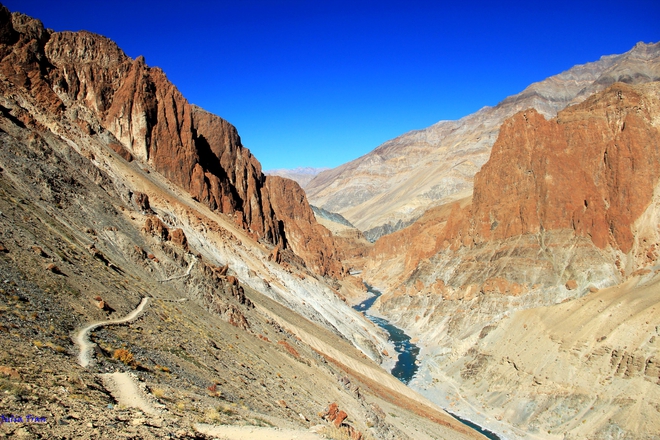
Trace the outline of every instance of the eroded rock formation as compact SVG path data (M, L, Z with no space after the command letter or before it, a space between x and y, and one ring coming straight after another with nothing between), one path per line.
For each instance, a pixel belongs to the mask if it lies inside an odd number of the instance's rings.
M285 204L290 194L280 191L269 195L259 161L242 144L236 128L226 121L187 102L161 69L147 66L143 57L131 59L110 39L87 32L54 32L45 29L39 21L18 13L12 15L4 8L0 20L0 72L16 86L30 93L46 113L66 115L76 122L88 135L99 135L107 141L107 145L127 161L135 159L147 164L210 208L232 217L236 224L252 233L254 237L285 249L293 247L310 266L322 274L341 275L341 263L331 258L335 248L331 238L324 239L324 255L318 247L303 248L304 237L294 235L313 231L328 236L316 222L305 197L296 206L298 226L289 228L294 236L289 241L283 225L293 217L278 217L272 206ZM286 189L295 189L290 184Z
M504 122L489 161L475 177L474 197L430 210L412 226L380 239L371 250L364 278L388 291L375 303L379 311L421 342L423 359L418 380L411 385L434 390L434 397L445 405L458 404L453 385L494 417L530 432L540 429L575 433L598 432L605 436L617 430L657 434L657 425L639 425L638 413L651 414L657 399L633 410L631 405L637 402L634 387L648 381L657 386L655 313L660 222L660 81L634 86L617 83L548 120L535 110L522 111ZM592 404L602 412L617 415L608 420L583 415L585 427L558 419L555 414L562 407L575 418L594 397L585 387L596 377L599 396ZM544 317L550 313L562 316L550 326ZM445 378L429 384L427 377ZM625 282L627 287L616 290L613 286ZM640 323L634 327L625 321L634 319ZM526 404L535 410L521 411ZM610 403L604 395L617 397Z
M549 119L568 105L580 102L617 81L632 84L660 80L660 44L639 44L625 54L602 57L597 61L578 66L529 86L519 94L509 97L494 107L486 107L457 121L441 121L427 128L406 133L381 145L366 155L333 169L321 173L305 187L311 202L315 205L343 215L373 240L407 226L432 207L447 204L470 196L473 188L473 178L487 160L502 123L517 112L533 108Z

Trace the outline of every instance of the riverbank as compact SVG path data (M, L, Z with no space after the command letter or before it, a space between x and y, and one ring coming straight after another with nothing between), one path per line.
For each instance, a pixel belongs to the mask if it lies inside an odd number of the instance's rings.
M428 370L424 371L423 378L416 378L419 368L420 347L411 342L411 338L402 330L383 317L372 315L369 311L373 305L382 294L380 291L365 283L368 292L373 295L360 303L353 306L353 308L365 314L368 319L386 331L399 356L390 373L406 385L418 384L417 387L410 386L431 400L437 401L437 397L428 393L429 388L436 389L437 385L428 386L437 382L428 376ZM462 411L457 408L452 409L453 413L448 411L450 415L463 424L477 431L491 440L502 440L502 438L490 429L490 421L472 408L467 402L460 402L466 404L467 411ZM446 393L447 397L445 405L439 405L444 408L455 407L461 397L455 389L456 399L450 399L450 393ZM480 426L469 419L480 421L483 419L486 424ZM464 418L454 413L461 411L465 416L471 419ZM450 388L454 388L453 384L449 384Z

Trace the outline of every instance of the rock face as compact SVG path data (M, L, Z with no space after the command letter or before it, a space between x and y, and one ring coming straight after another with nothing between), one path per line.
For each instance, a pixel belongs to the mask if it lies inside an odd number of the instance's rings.
M457 121L442 121L425 129L410 132L385 143L361 158L320 174L305 187L311 202L315 205L344 216L373 240L407 226L431 207L449 203L471 195L474 176L488 159L492 145L497 138L500 126L505 119L520 111L530 108L549 118L568 105L579 102L617 81L634 84L658 80L660 76L660 44L639 43L630 51L621 55L603 57L598 61L574 67L567 71L530 86L520 93L506 99L494 107L486 107Z
M637 332L624 337L610 328L619 338L616 347L600 348L580 343L568 348L559 334L565 331L559 321L573 316L557 305L570 301L592 307L595 300L582 300L583 295L601 294L601 290L639 276L656 287L643 289L646 296L657 287L658 248L660 244L660 81L634 86L618 83L558 113L551 121L532 109L518 113L504 122L488 162L475 177L474 197L432 209L411 226L379 239L372 249L363 275L368 282L388 290L376 304L380 312L419 339L423 358L420 377L444 377L460 385L460 389L476 403L491 407L490 414L526 430L561 426L553 414L560 401L569 408L578 408L589 393L580 389L584 384L560 373L571 360L553 362L553 373L539 351L530 350L541 339L580 354L582 361L594 360L592 375L624 374L626 370L643 377L648 368L655 384L654 350L647 351ZM535 399L539 406L534 414L497 410L508 401L479 397L487 389L508 393L519 409ZM513 328L505 316L527 317L528 310L539 306L561 315L549 335L543 332L551 327L538 319L520 319ZM519 385L534 378L546 386L543 398L512 383L504 387L494 386L507 374L521 373ZM572 312L590 316L579 324L582 337L595 340L601 336L589 333L603 317L571 305ZM591 432L621 429L636 432L621 416L612 425L587 417ZM619 359L624 347L636 347L644 353L628 360ZM442 404L451 387L439 385L433 395ZM630 314L617 315L621 323L640 311L630 303ZM529 326L537 329L531 340L518 334ZM626 385L618 398L634 398L634 391ZM614 373L603 367L611 354ZM555 376L560 386L541 379ZM421 390L430 385L420 378L417 383ZM657 302L657 296L643 297L643 301ZM585 431L568 424L563 430ZM654 425L648 432L657 434L660 428Z
M291 247L283 226L283 219L276 216L272 204L279 201L265 189L266 179L256 158L242 145L237 130L226 121L188 103L160 69L148 67L143 57L130 59L110 39L87 32L53 32L46 30L39 21L20 14L11 15L4 9L0 30L2 61L0 71L15 85L27 90L48 113L71 115L88 134L98 134L106 138L110 147L128 161L135 159L147 164L210 208L232 217L237 225L252 233L254 237L286 249ZM324 273L342 272L330 267L340 265L308 250L305 256L311 258L309 264ZM313 222L298 229L318 229L307 200L303 200L297 210L306 212L300 217ZM327 240L326 246L333 250L332 240ZM293 242L301 242L300 237L294 237ZM322 261L328 265L318 265Z
M548 121L534 110L517 114L503 124L489 161L476 176L473 203L474 238L477 243L494 239L503 239L528 233L538 233L545 230L573 229L577 235L588 237L601 249L609 245L627 254L633 244L632 224L650 203L660 171L659 131L653 124L658 112L657 83L648 88L636 89L620 83L611 87L604 93L593 96L583 103L561 112L555 120Z
M335 277L341 277L345 276L345 270L339 259L340 255L336 249L334 238L328 229L316 222L313 212L309 207L305 193L295 181L276 176L267 176L265 185L269 198L269 202L287 237L289 245L294 252L305 260L312 270L323 275L329 275Z
M548 120L534 110L520 112L504 123L489 161L475 177L474 198L431 210L412 226L379 240L372 250L372 267L377 267L390 257L400 259L403 252L405 262L400 273L405 279L417 270L425 259L434 258L440 252L476 252L490 246L501 246L515 238L534 236L532 245L540 250L547 246L543 238L549 235L566 234L587 245L592 244L596 253L612 249L626 256L637 244L636 256L630 256L630 263L619 261L617 268L628 274L649 263L640 256L655 252L655 243L636 240L634 225L651 203L660 174L660 152L657 147L660 102L658 98L659 82L633 87L619 83L579 104L560 112L556 119ZM489 264L499 259L491 258Z

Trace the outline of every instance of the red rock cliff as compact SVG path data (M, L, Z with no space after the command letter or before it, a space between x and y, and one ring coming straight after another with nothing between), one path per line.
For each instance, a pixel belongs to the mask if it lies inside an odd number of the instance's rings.
M252 233L254 237L284 248L292 246L285 234L286 229L291 230L295 251L322 273L334 273L338 263L325 256L331 254L318 248L308 249L304 247L308 241L298 234L317 233L318 226L305 197L296 207L296 212L305 214L297 217L297 226L284 227L291 217L283 210L275 211L272 207L297 196L279 191L269 195L259 161L242 145L236 129L226 121L188 103L160 69L148 67L142 57L132 59L124 54L115 43L104 37L87 32L50 32L39 21L18 13L12 15L0 4L0 73L12 83L33 96L44 112L61 113L68 108L82 109L85 118L100 126L89 129L106 130L135 158L148 163L170 180L213 209L233 217L239 225ZM289 185L279 186L296 190Z
M271 205L278 219L281 219L284 231L291 249L304 260L311 269L320 274L341 277L345 276L345 269L340 262L340 256L335 245L335 241L329 230L316 222L314 215L309 206L305 192L295 181L275 176L266 176L266 186Z
M628 253L633 243L631 226L649 204L660 175L660 134L649 111L653 105L639 89L619 83L578 105L560 112L557 118L549 121L533 110L519 113L504 123L492 151L490 159L476 176L473 200L473 235L475 242L506 238L527 233L566 228L575 230L576 234L589 237L598 248L610 245Z
M651 203L654 190L660 179L659 117L660 111L660 82L636 86L618 83L579 104L561 111L556 118L548 120L533 110L521 112L506 120L494 145L490 159L476 176L472 201L434 208L409 227L378 240L370 252L371 275L376 281L387 279L379 270L380 266L388 268L387 261L399 261L395 271L400 283L413 284L419 277L433 281L437 276L455 277L458 288L464 283L482 284L498 266L498 259L503 256L502 269L512 279L525 270L524 265L537 267L538 274L546 270L545 280L552 280L551 267L546 265L541 254L534 256L540 245L535 239L506 244L502 240L550 231L567 231L586 238L601 250L609 246L628 254L635 242L633 225ZM647 264L655 259L657 243L650 242L636 252L647 252L648 257L639 264ZM517 256L519 262L511 264L511 255ZM587 265L586 252L581 260Z

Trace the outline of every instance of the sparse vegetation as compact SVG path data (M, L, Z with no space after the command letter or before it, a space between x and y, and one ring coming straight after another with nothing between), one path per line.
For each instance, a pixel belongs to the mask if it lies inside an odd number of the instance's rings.
M134 357L132 353L129 351L125 349L116 349L113 354L113 358L118 360L127 365L133 365L134 361Z

